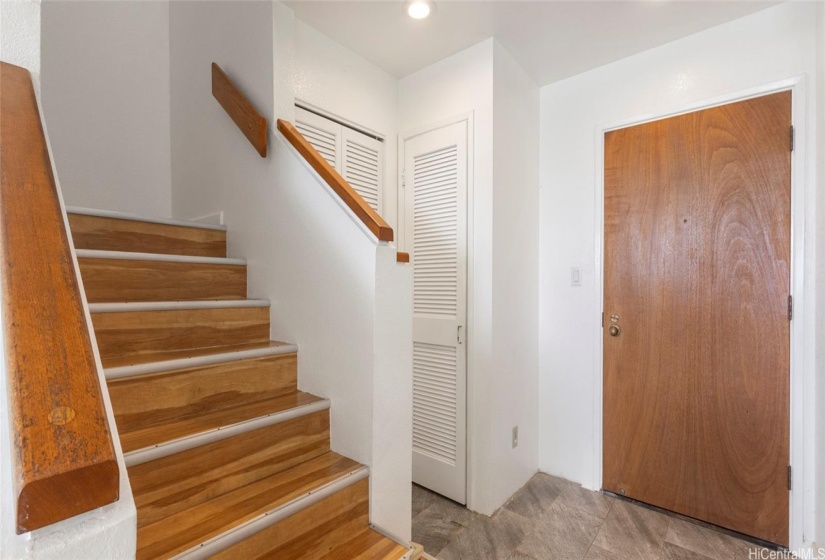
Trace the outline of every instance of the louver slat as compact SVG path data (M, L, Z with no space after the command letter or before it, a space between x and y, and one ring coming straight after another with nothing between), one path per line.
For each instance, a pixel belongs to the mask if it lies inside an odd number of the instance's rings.
M297 119L295 125L298 130L307 140L327 161L331 166L336 167L337 164L336 159L336 138L335 134L325 131L307 122Z
M413 233L415 266L414 277L414 308L416 313L447 317L455 317L457 313L457 276L458 272L456 216L457 204L457 146L448 146L433 152L415 157L413 170L414 194Z
M415 342L413 352L413 446L416 451L426 454L452 465L456 463L456 381L457 360L455 347L444 346Z
M354 141L351 137L345 137L344 156L344 178L348 181L355 191L359 193L372 208L379 212L379 195L381 180L380 152L378 150Z

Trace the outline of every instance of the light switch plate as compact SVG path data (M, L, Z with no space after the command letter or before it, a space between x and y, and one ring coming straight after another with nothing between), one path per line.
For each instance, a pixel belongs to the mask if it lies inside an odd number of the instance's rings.
M582 272L581 267L571 267L571 286L582 286Z

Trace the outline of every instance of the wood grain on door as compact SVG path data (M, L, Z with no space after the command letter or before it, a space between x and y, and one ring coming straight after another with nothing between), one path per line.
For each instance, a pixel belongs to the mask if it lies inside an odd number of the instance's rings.
M782 92L609 132L605 135L604 266L604 411L603 486L606 490L782 545L788 545L789 385L790 204L791 150L791 92Z

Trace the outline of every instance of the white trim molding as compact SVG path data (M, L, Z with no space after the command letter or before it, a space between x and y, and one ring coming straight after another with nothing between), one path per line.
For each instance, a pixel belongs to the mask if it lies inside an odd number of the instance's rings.
M97 217L151 223L174 226L223 231L227 230L227 225L197 222L173 219L169 218L152 218L139 215L107 210L85 208L68 206L66 209L67 214L94 216Z
M238 300L208 300L174 301L125 302L103 303L89 303L89 311L94 314L107 313L132 312L171 311L210 309L245 308L271 307L270 301L266 299L242 299Z
M790 493L789 530L791 551L811 548L811 539L806 539L805 528L813 526L814 512L815 416L814 403L815 393L813 308L808 301L806 287L814 276L813 264L805 261L806 250L812 248L815 219L814 189L809 185L810 159L808 155L809 137L806 100L806 77L799 76L788 79L730 93L672 109L597 125L595 132L595 193L596 197L595 234L595 328L593 333L596 352L596 366L594 370L594 468L593 479L596 491L601 488L603 459L603 347L601 317L603 310L604 284L603 266L604 262L604 134L609 131L783 91L792 91L792 121L795 131L795 143L792 155L791 186L791 256L790 271L791 291L794 301L794 317L791 323L790 358L790 457L792 468L792 489Z
M219 364L239 360L294 353L298 351L298 345L283 343L271 343L243 350L235 350L176 359L123 366L106 368L104 377L108 380L197 367Z
M246 259L238 258L209 257L201 256L175 255L169 254L114 251L83 249L78 249L76 252L78 258L125 260L172 262L177 263L200 264L233 265L243 266L247 264Z

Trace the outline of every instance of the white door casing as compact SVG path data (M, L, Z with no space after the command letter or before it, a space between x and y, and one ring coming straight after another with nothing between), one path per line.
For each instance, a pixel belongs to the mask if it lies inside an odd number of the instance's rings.
M467 249L468 122L461 121L427 131L405 139L403 149L406 244L411 254L414 270L413 365L413 481L461 503L466 503L466 381Z

